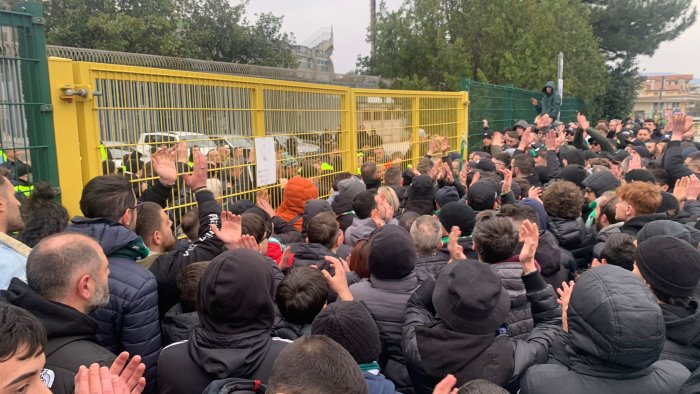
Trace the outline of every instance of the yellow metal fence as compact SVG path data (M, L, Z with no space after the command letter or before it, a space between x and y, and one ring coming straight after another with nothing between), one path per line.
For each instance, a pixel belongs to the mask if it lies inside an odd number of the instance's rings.
M458 151L463 137L467 135L467 94L462 92L428 92L361 89L224 75L73 61L59 58L49 58L49 65L60 180L64 203L72 214L79 214L78 203L83 185L91 178L106 173L123 173L132 178L137 192L155 180L149 161L151 152L159 146L171 146L177 141L186 141L189 151L178 158L181 173L189 172L192 149L206 153L209 165L209 186L226 207L241 199L254 200L257 191L266 190L274 206L280 203L284 182L296 175L313 179L321 197L331 194L333 177L342 172L357 173L363 161L373 160L382 171L395 165L403 169L416 165L426 152L431 138L440 135L448 138L451 150ZM255 138L274 137L277 184L258 187L256 177ZM195 202L180 179L173 191L171 213L176 222Z

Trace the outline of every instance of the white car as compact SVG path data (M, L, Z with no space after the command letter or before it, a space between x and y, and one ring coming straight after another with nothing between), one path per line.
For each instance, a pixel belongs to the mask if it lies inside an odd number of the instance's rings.
M170 145L183 141L187 143L189 150L194 146L198 146L201 152L206 155L209 151L217 148L217 144L206 135L201 133L182 131L167 131L161 132L145 133L141 134L138 144L137 150L143 154L145 158L150 158L151 147L163 144Z
M320 153L320 146L310 143L304 141L298 137L294 136L284 136L274 136L276 142L280 144L286 148L289 138L296 140L297 150L298 156L303 156L312 155Z
M121 167L123 163L123 157L138 151L132 146L127 146L123 143L116 141L104 141L102 144L115 164L117 168Z

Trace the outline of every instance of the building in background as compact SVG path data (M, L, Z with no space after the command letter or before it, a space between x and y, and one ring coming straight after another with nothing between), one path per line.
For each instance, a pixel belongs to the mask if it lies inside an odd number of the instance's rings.
M333 54L333 32L332 27L328 28L322 28L300 45L293 45L293 53L298 62L298 69L303 70L311 70L319 72L323 72L334 73L334 66L330 56Z
M694 116L700 116L700 79L694 79L694 75L690 74L664 73L646 73L642 75L646 78L641 87L637 99L634 104L633 117L637 119L653 118L658 120L664 118L668 109L671 113L684 112Z

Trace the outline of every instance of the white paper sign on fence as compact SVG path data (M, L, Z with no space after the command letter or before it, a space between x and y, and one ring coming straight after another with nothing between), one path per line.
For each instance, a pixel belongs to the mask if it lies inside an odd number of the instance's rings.
M256 171L257 184L258 187L277 183L276 174L276 161L275 142L273 137L255 138Z

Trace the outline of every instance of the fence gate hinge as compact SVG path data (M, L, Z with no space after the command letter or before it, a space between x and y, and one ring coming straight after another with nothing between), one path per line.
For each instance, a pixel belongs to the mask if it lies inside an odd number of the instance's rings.
M53 110L53 106L50 104L41 104L39 108L40 112L52 112Z
M38 25L45 25L45 22L46 24L45 18L41 17L33 17L32 19L32 23Z

